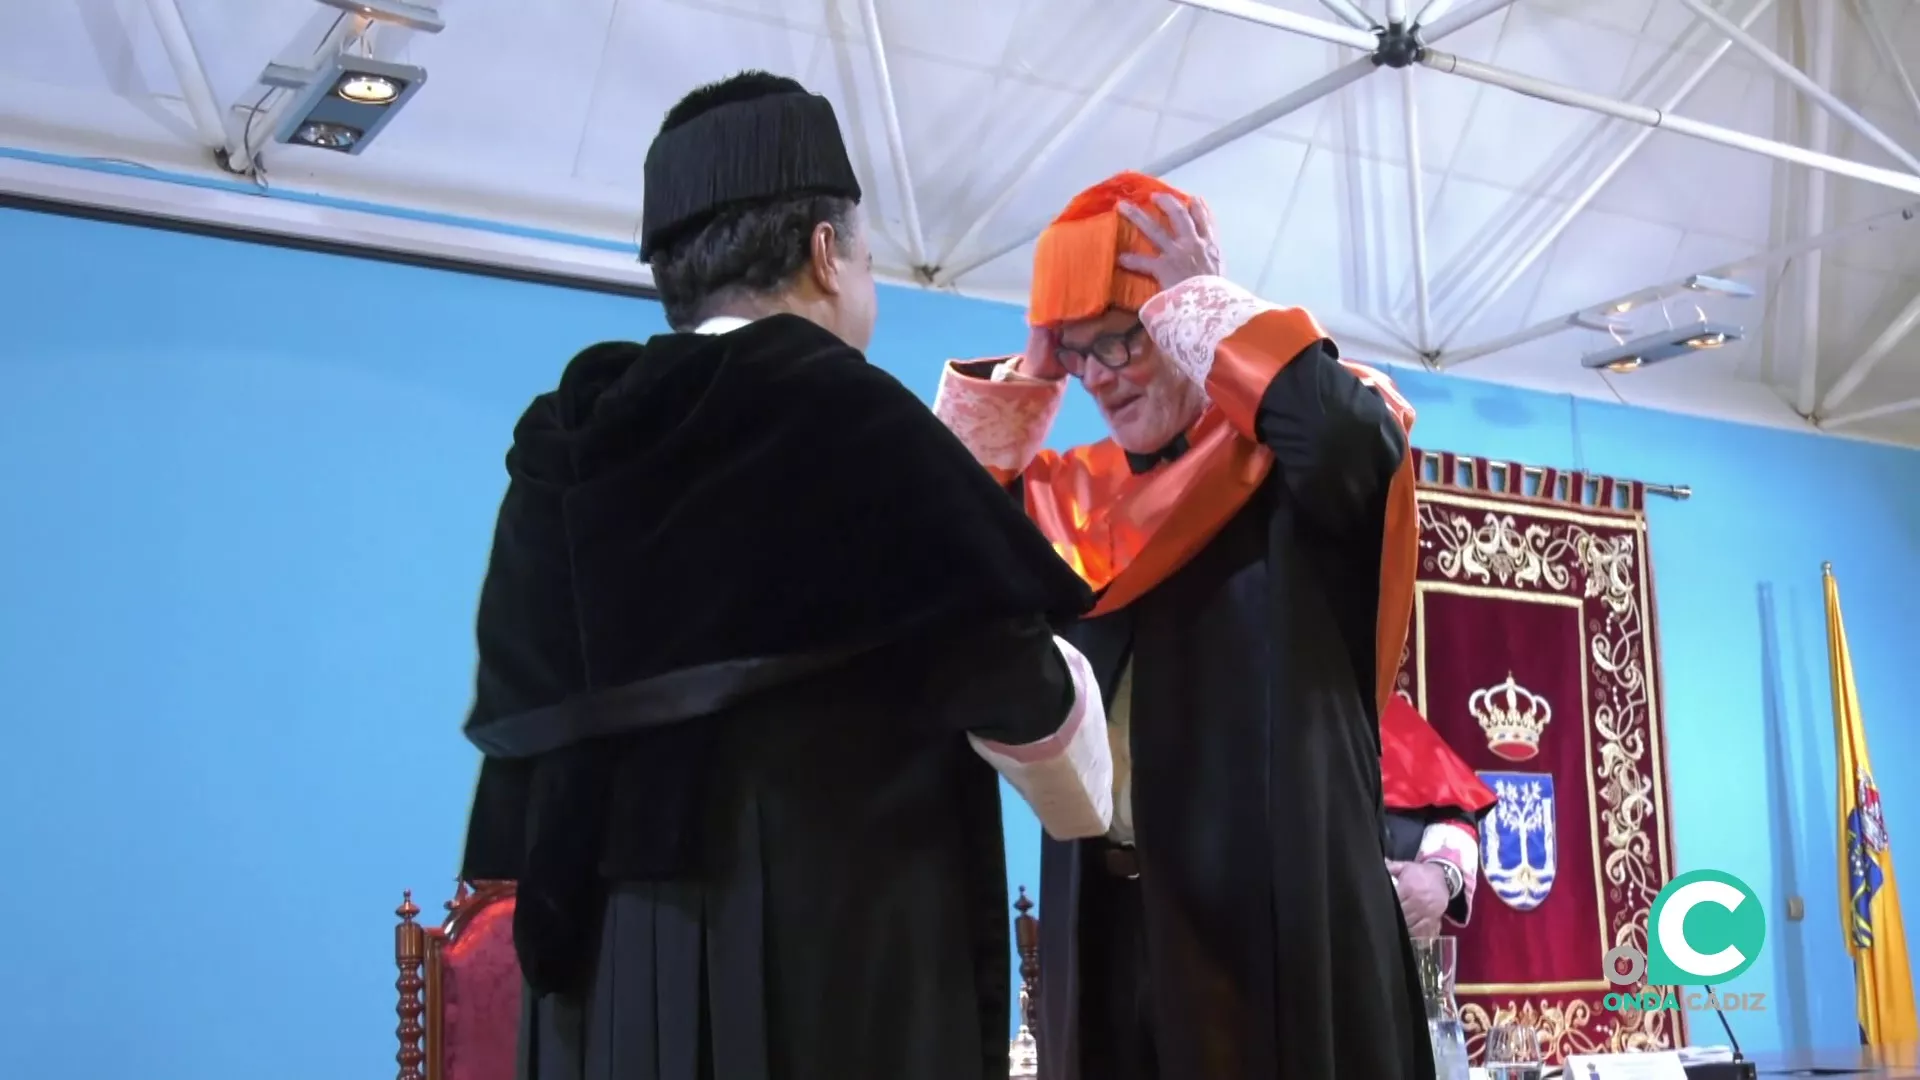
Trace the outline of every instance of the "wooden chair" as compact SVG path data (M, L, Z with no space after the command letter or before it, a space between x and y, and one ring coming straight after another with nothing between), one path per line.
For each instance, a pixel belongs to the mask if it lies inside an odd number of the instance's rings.
M399 1080L514 1080L523 985L512 940L514 886L510 883L479 883L471 888L462 880L439 928L424 928L415 921L420 912L407 890L397 911L395 958L398 969ZM1020 959L1019 1030L1009 1048L1009 1080L1036 1076L1037 1048L1034 1033L1039 985L1039 925L1023 885L1013 906L1015 940Z
M522 983L512 936L515 889L513 883L461 881L446 908L447 914L439 928L422 927L414 919L420 912L407 890L397 911L395 958L398 968L399 1080L515 1080Z

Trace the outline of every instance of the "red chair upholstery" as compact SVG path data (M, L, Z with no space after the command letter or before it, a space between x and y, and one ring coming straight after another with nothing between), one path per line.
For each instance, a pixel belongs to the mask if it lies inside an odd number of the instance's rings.
M473 888L461 881L440 928L424 928L414 921L419 912L408 892L396 913L401 921L396 930L396 962L399 968L399 1080L514 1080L523 983L511 935L515 899L513 883L477 883Z

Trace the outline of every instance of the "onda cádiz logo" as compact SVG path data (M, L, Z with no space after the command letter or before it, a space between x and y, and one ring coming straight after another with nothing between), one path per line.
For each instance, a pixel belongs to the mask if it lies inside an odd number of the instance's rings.
M1688 1009L1718 1008L1730 1011L1762 1011L1765 994L1716 993L1711 987L1744 973L1758 957L1765 940L1766 920L1758 895L1738 877L1716 870L1697 870L1675 877L1657 896L1649 912L1649 956L1626 944L1608 951L1603 961L1608 981L1619 987L1645 982L1645 991L1607 993L1602 1007L1617 1013L1680 1009L1682 1002L1674 990L1695 986L1707 988L1707 994L1687 993L1684 1003Z

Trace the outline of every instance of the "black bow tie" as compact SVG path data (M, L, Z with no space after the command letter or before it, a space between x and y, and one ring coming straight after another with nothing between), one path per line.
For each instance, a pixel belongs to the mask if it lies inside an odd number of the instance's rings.
M1189 441L1184 431L1156 452L1147 453L1125 452L1131 472L1136 475L1148 472L1163 462L1172 462L1189 450Z

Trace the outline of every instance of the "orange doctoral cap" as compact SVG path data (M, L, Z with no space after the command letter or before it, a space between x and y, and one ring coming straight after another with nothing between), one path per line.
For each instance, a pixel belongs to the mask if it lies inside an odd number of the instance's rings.
M1031 326L1046 327L1096 316L1113 307L1136 312L1160 290L1153 278L1120 268L1117 256L1128 251L1149 256L1157 253L1151 242L1117 210L1122 203L1130 203L1165 221L1164 215L1152 201L1156 194L1171 194L1183 205L1191 204L1191 196L1151 176L1125 171L1079 193L1039 237L1034 262L1028 317Z

